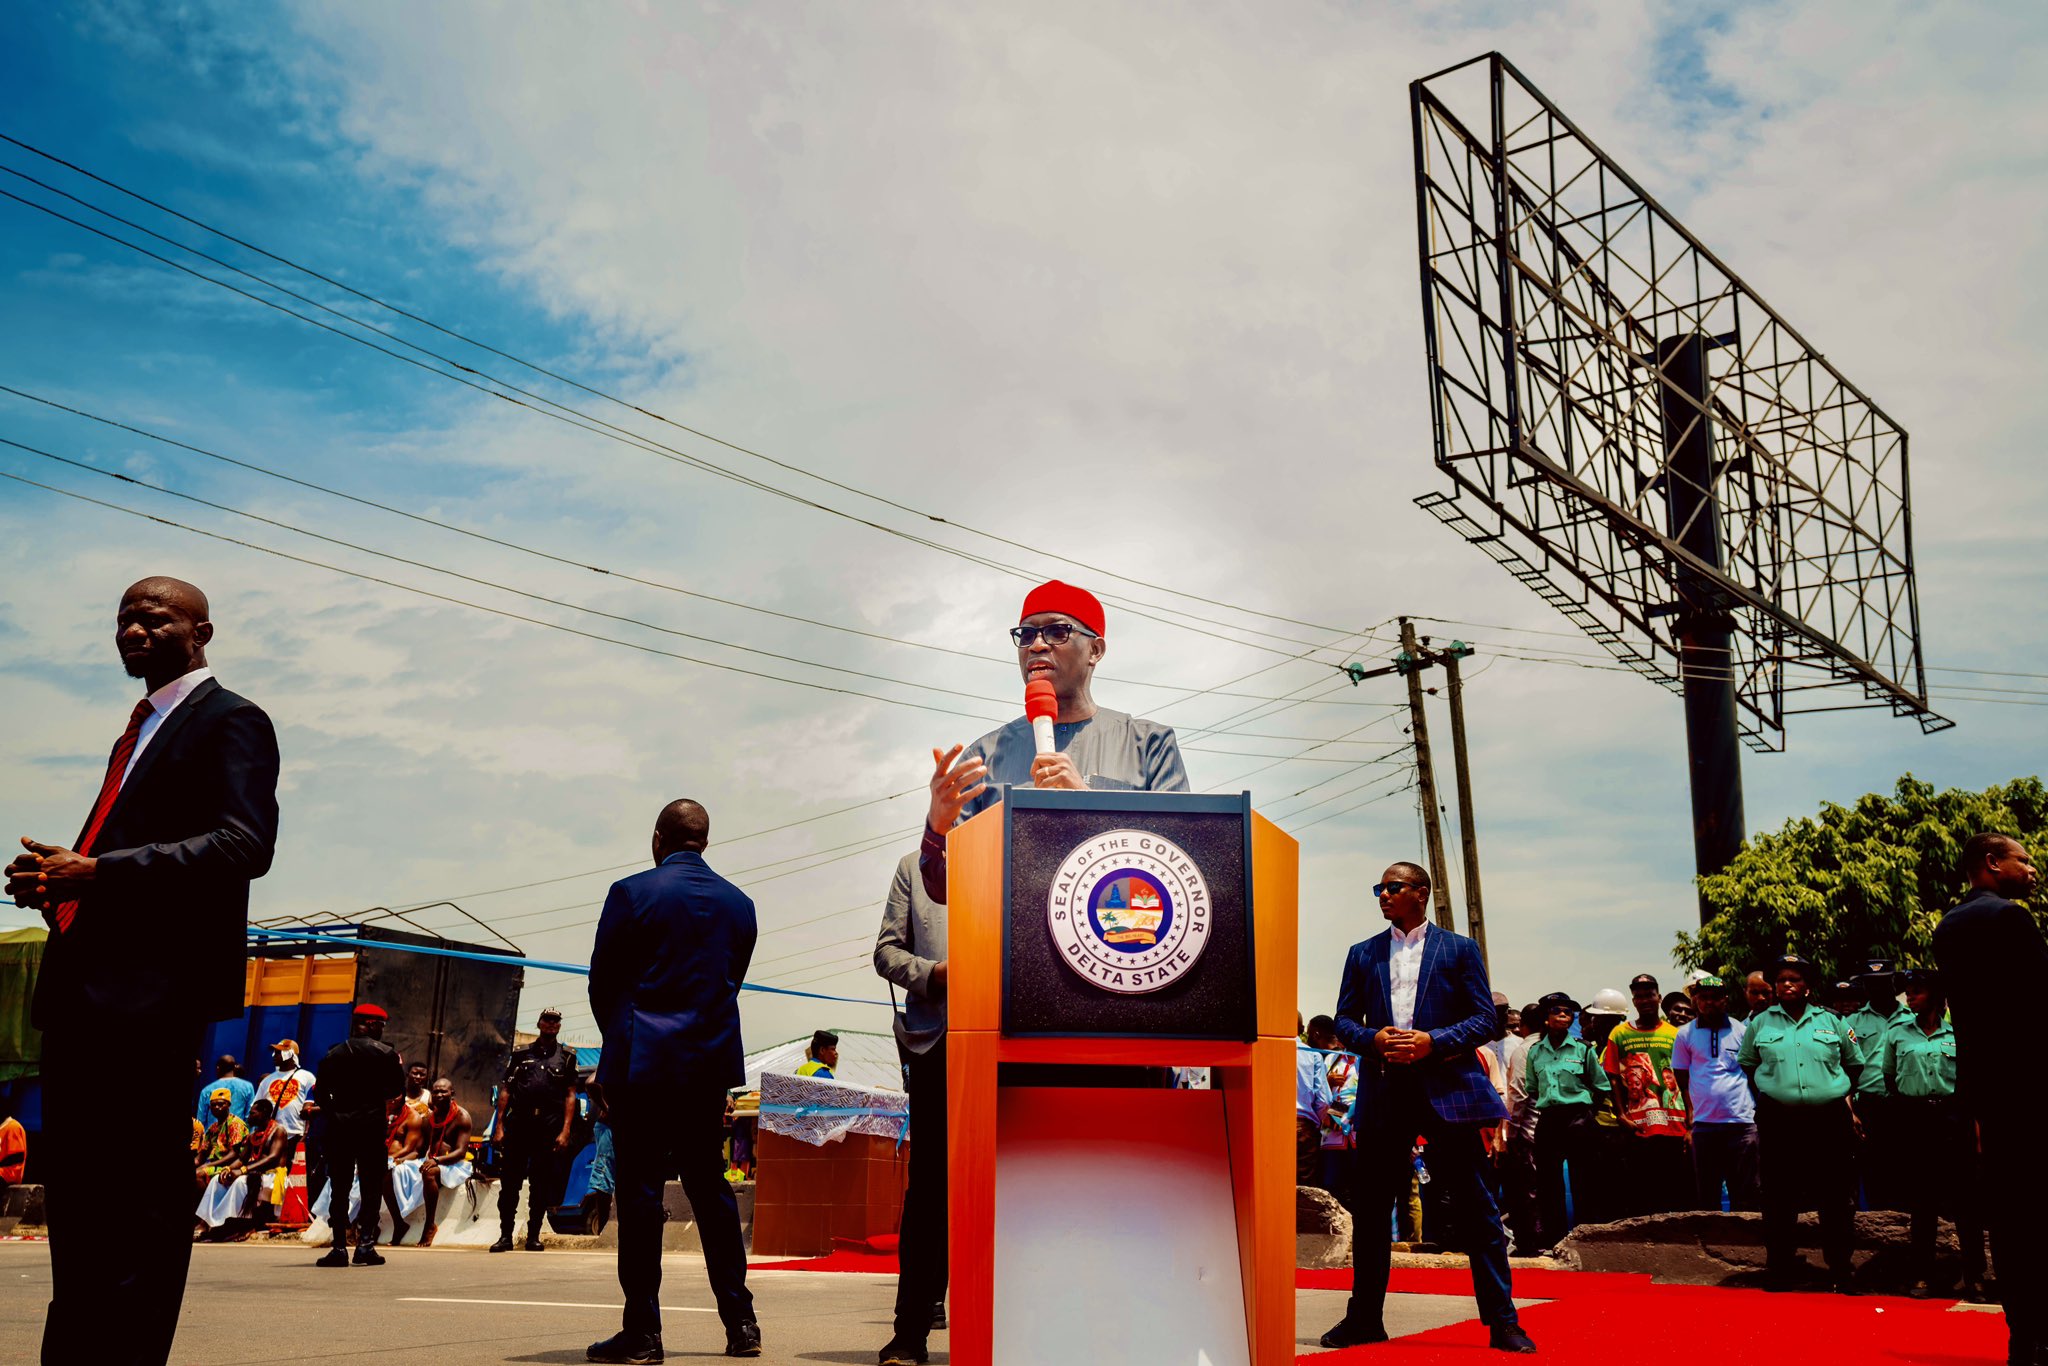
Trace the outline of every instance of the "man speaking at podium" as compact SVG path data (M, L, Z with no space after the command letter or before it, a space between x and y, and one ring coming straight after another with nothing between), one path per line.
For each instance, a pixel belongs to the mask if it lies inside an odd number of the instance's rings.
M1520 1327L1511 1295L1505 1238L1483 1151L1481 1131L1506 1117L1504 1105L1476 1058L1477 1050L1498 1038L1498 1017L1482 960L1473 941L1427 923L1430 875L1414 863L1396 862L1373 889L1389 929L1352 947L1343 970L1335 1022L1341 1043L1359 1056L1357 1161L1355 1169L1354 1283L1345 1318L1321 1337L1322 1346L1336 1348L1387 1341L1382 1315L1389 1274L1391 1213L1409 1190L1414 1139L1426 1137L1430 1176L1446 1192L1468 1246L1476 1300L1494 1350L1531 1354L1537 1349Z
M1030 590L1012 633L1026 690L1028 714L964 747L935 751L928 819L917 859L919 882L929 904L919 905L905 871L899 870L876 959L878 968L917 998L911 1008L939 1038L908 1058L908 1082L915 1137L900 1229L898 1289L892 1338L879 1355L880 1366L914 1366L925 1361L934 1303L945 1295L948 1268L945 1016L946 831L1000 800L1002 784L1065 789L1187 791L1191 789L1172 728L1096 706L1091 693L1092 674L1106 651L1104 609L1092 593L1056 580ZM940 957L921 959L914 946L920 939Z
M1078 790L1190 791L1189 780L1171 727L1097 706L1091 688L1093 672L1106 652L1103 605L1088 591L1053 579L1032 589L1023 602L1019 624L1011 630L1029 700L1049 685L1056 705L1048 745L1034 729L1034 716L1021 716L969 745L932 753L935 763L927 820L919 855L919 872L928 897L946 903L946 832L959 820L970 818L1000 800L1001 785Z

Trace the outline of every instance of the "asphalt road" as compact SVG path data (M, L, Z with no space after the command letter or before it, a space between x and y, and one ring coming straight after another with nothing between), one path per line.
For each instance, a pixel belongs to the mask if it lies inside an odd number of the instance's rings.
M585 1346L617 1330L620 1304L613 1252L555 1250L494 1256L462 1248L386 1250L387 1267L329 1270L312 1265L318 1250L278 1242L196 1246L173 1363L203 1364L334 1361L465 1366L469 1363L582 1363ZM764 1362L870 1364L888 1337L895 1277L885 1275L772 1271L749 1274L765 1339ZM50 1282L47 1243L0 1243L0 1362L36 1361ZM670 1360L719 1358L724 1340L698 1257L676 1253L664 1259L664 1343ZM1470 1300L1437 1296L1393 1296L1388 1303L1388 1327L1399 1337L1476 1316ZM1341 1292L1304 1290L1297 1299L1298 1336L1305 1351L1343 1312ZM935 1364L947 1361L945 1333L930 1339ZM77 1359L92 1360L88 1345Z

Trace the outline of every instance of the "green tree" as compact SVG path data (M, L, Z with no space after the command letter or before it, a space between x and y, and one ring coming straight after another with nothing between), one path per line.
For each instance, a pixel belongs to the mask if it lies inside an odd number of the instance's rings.
M2033 852L2048 853L2048 791L2038 777L2022 778L1978 792L1937 789L1908 775L1900 779L1892 796L1870 793L1848 806L1826 803L1817 817L1792 819L1777 831L1752 836L1725 871L1699 880L1700 892L1716 913L1698 932L1678 934L1676 960L1685 968L1709 971L1733 980L1782 953L1800 952L1836 978L1851 973L1865 956L1888 956L1903 967L1931 965L1932 933L1942 914L1963 896L1966 886L1956 867L1963 844L1974 832L1993 831L2016 837Z

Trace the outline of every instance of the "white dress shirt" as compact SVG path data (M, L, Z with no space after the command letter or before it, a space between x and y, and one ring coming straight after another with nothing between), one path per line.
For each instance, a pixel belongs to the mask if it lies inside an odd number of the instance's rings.
M123 786L147 746L167 716L203 682L212 677L210 668L202 666L150 693L148 697L154 713L144 719L138 731L136 744L122 778Z
M1389 981L1393 1022L1396 1027L1405 1030L1413 1029L1422 962L1424 937L1430 926L1426 920L1406 934L1397 927L1390 927Z

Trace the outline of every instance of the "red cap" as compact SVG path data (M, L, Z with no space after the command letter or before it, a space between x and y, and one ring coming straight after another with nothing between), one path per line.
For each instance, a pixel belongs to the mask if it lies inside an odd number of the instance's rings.
M1041 717L1050 720L1057 720L1058 701L1054 685L1048 679L1036 678L1026 683L1024 708L1027 719L1035 720Z
M1087 590L1053 579L1036 587L1027 595L1020 613L1020 621L1041 613L1057 613L1067 616L1098 636L1104 633L1104 610L1098 599Z
M367 1002L357 1004L354 1008L352 1014L357 1017L365 1017L388 1020L388 1013L383 1007Z

